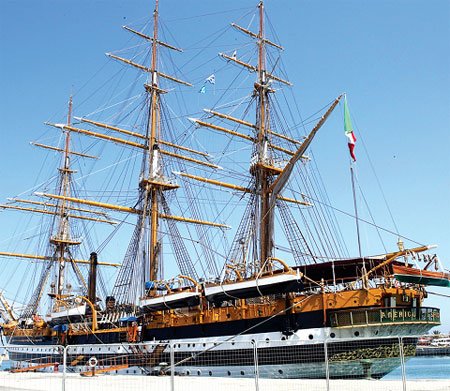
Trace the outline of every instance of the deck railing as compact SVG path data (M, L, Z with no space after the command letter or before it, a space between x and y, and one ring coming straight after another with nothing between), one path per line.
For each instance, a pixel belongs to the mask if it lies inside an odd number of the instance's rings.
M414 307L410 308L394 307L358 310L357 309L351 310L334 311L330 315L330 323L332 327L341 327L357 325L385 324L388 323L417 323L440 324L440 311L438 308L428 307Z

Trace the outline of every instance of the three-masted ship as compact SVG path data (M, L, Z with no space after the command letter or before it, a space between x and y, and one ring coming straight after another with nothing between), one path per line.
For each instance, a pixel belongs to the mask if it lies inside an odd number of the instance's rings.
M160 39L158 0L156 0L152 35L125 26L129 32L150 45L147 64L115 54L108 56L146 75L140 126L126 126L89 117L77 117L73 124L71 102L66 123L47 123L61 131L65 138L64 148L38 144L62 154L57 191L36 193L43 201L15 199L1 207L50 215L52 222L47 239L47 253L43 255L1 252L2 256L27 258L42 261L43 270L29 303L18 316L4 303L2 333L8 339L10 359L17 362L25 360L15 345L30 345L27 355L46 356L52 353L41 347L54 344L80 346L67 361L81 367L107 343L120 343L119 349L141 342L140 347L129 351L140 358L134 364L140 373L148 373L157 362L170 362L170 349L175 351L177 374L220 376L251 372L254 345L258 346L259 374L271 377L325 377L324 356L316 353L328 341L334 342L328 353L332 377L344 376L350 359L354 377L382 377L399 364L391 349L401 335L408 355L414 354L417 337L439 323L439 310L421 306L426 294L424 285L431 281L395 278L400 267L408 268L408 259L428 250L429 245L406 249L401 243L396 250L382 255L352 258L341 256L330 216L320 204L315 205L314 180L310 179L308 150L316 134L342 99L341 94L328 107L304 138L292 132L277 112L276 93L292 84L278 73L269 50L281 50L282 46L266 37L264 2L257 4L258 30L252 31L233 23L233 27L253 42L256 48L256 64L240 58L236 51L219 53L227 65L238 67L253 77L253 84L244 105L208 108L200 118L188 118L191 123L187 130L176 132L165 104L175 85L188 87L192 84L162 71L161 51L180 52L179 48ZM75 134L116 145L140 156L140 168L131 187L136 190L133 203L126 205L79 197L73 189L75 173L70 164L72 157L93 158L85 152L71 150L71 136ZM118 265L93 252L87 257L76 259L74 255L82 240L71 233L75 219L111 225L122 220L110 218L109 213L132 215L134 228L112 291L101 299L97 290L98 267ZM206 142L215 141L223 151L221 159L216 159L204 148L196 148L190 144L192 133L215 132ZM231 163L226 157L235 143L245 143L246 163ZM229 203L231 214L224 213L217 197L206 195L206 189L225 192L225 198L237 198L240 204ZM75 294L68 283L69 268L81 289ZM178 266L179 274L169 278L166 264ZM39 304L44 296L51 299L45 314ZM280 242L288 245L289 261L279 255L283 247ZM361 356L361 339L370 341L370 346ZM235 233L230 244L223 238L229 232ZM86 345L91 346L89 355L82 354ZM436 261L436 257L427 256L428 265ZM208 85L216 83L212 74L207 80ZM89 268L83 275L81 265Z

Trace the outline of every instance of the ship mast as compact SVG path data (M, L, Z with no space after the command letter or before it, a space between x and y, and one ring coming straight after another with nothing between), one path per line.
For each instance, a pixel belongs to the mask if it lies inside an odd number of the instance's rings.
M92 159L96 159L98 157L70 150L72 126L72 104L72 95L69 100L66 124L53 124L64 133L64 148L38 143L31 143L41 148L62 153L62 164L58 169L59 173L56 193L53 197L57 202L46 202L15 198L9 199L9 203L5 205L0 205L0 209L8 209L54 216L49 238L50 250L47 255L17 253L0 251L0 255L17 259L40 261L45 264L38 282L30 300L20 318L27 318L36 313L51 271L55 271L49 295L53 302L53 306L56 311L62 305L61 300L66 298L70 295L65 290L68 263L72 268L78 283L87 291L87 285L77 264L90 264L90 261L81 259L73 259L70 248L81 244L80 240L72 238L70 225L71 219L79 219L87 221L111 224L117 224L103 211L72 206L76 199L72 194L72 174L77 172L71 169L71 155ZM114 263L98 262L98 265L104 265L117 267L121 265ZM35 195L43 197L45 193L36 192Z
M199 181L252 194L233 241L224 270L224 279L258 276L273 270L273 261L279 262L273 257L274 245L274 216L276 207L280 205L284 229L297 260L304 261L305 253L313 255L297 223L284 206L286 202L310 207L312 203L281 196L298 161L306 158L304 154L319 130L340 101L342 95L335 99L327 110L307 136L300 140L287 136L272 129L269 93L276 93L272 86L273 81L292 87L291 82L267 71L266 67L267 53L267 45L283 51L283 47L265 37L264 2L260 0L258 5L259 13L259 31L256 33L235 23L231 24L234 28L256 40L258 52L258 63L254 65L237 58L236 51L231 56L225 53L218 53L222 58L257 74L257 78L254 84L253 96L256 102L256 119L254 123L228 114L207 109L205 110L210 116L229 121L236 126L244 126L254 129L253 137L238 131L200 119L190 118L197 125L249 141L254 145L250 164L251 184L248 188L183 173L182 176ZM283 165L276 162L273 155L275 151L288 156L290 160L282 159ZM277 145L280 139L290 143L288 148ZM252 264L247 264L247 251L252 251Z
M56 287L56 298L61 299L63 294L65 278L65 272L66 260L65 256L68 250L70 245L76 245L80 242L72 241L70 237L69 219L66 211L70 208L69 202L63 199L60 204L58 214L59 218L59 222L56 235L50 238L50 242L55 245L58 262L58 271ZM71 173L73 172L70 168L70 153L69 149L70 145L70 130L65 130L65 145L63 159L63 166L59 169L61 178L60 193L63 197L70 197L70 189ZM73 104L72 100L72 96L70 96L68 106L67 125L71 126L72 108Z
M260 250L259 269L269 270L270 268L266 261L272 254L272 245L270 223L270 214L274 212L269 208L269 200L270 194L269 190L270 182L270 174L267 165L268 142L266 134L266 125L269 111L268 108L268 89L266 83L265 57L264 24L264 4L261 0L259 4L259 17L260 21L259 25L258 42L258 82L254 85L258 95L257 132L257 148L258 156L257 167L253 172L256 177L257 191L260 195Z
M156 0L153 16L154 20L153 37L151 64L151 101L149 117L150 127L149 158L150 179L159 175L159 149L157 141L157 131L159 111L159 91L157 81L157 75L156 71L157 63L158 18L158 10L159 2ZM149 275L150 281L156 280L159 267L158 262L158 208L158 190L156 186L148 184L147 191L150 191L151 212L150 213L150 230L149 253Z

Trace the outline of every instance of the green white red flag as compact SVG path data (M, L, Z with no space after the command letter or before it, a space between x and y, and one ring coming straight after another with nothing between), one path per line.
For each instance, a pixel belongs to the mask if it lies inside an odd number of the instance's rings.
M357 161L354 153L356 138L354 134L349 111L346 96L344 98L344 127L345 135L347 136L348 140L348 144L350 155L353 160L353 161Z

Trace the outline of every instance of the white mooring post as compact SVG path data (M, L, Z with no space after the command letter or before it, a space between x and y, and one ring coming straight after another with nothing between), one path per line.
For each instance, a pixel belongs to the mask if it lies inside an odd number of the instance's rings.
M65 386L66 380L66 376L67 358L67 351L68 347L66 346L67 347L63 347L63 367L62 384L62 391L65 391L66 387Z
M401 369L402 377L403 391L406 391L406 373L405 362L403 344L403 338L401 337L399 337L399 349L400 357Z
M255 381L255 387L256 391L259 391L259 373L258 356L257 343L256 341L252 341L254 353L254 363Z
M175 366L174 359L174 345L172 342L170 345L170 364L171 372L170 377L171 391L173 391L175 390L174 379Z
M328 354L327 343L327 339L325 339L324 344L324 355L325 365L326 383L326 390L328 391L330 390L329 377L329 367Z

